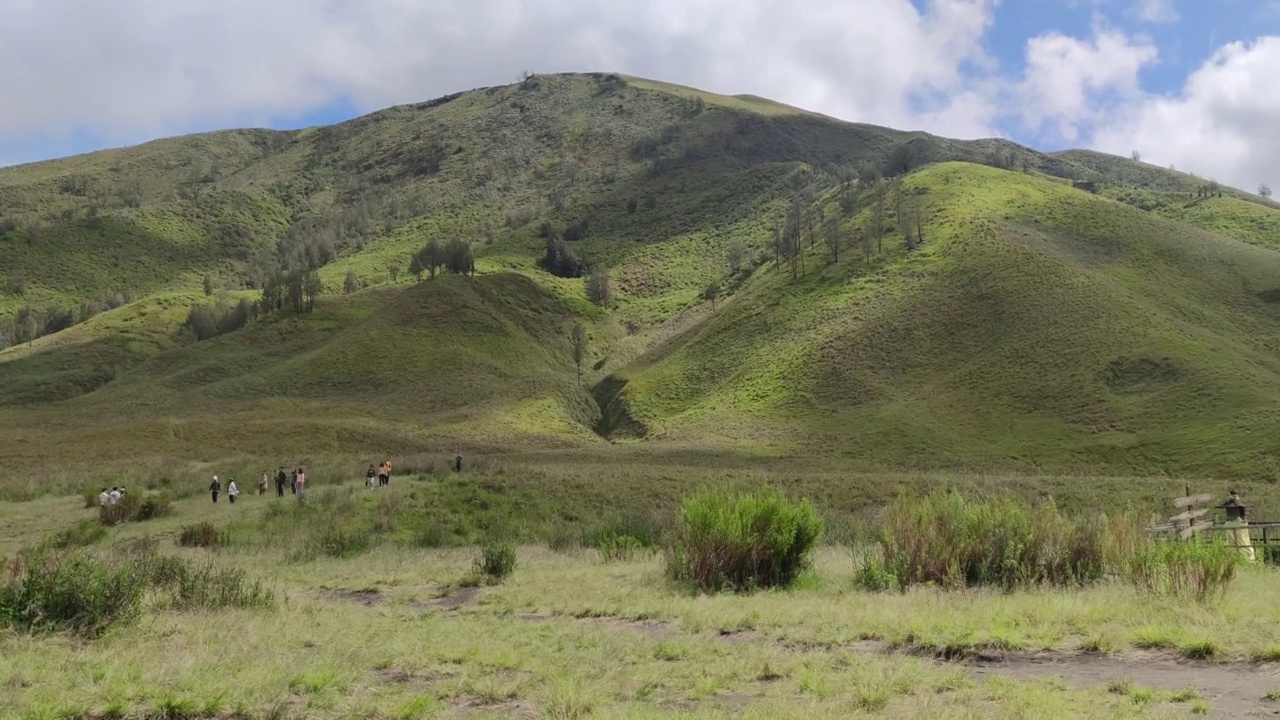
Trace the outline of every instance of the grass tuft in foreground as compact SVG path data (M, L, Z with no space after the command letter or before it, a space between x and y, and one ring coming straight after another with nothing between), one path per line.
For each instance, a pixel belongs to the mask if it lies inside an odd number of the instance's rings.
M869 556L858 572L857 583L865 589L874 590L932 584L945 588L992 586L1008 590L1041 586L1077 586L1115 577L1125 578L1144 592L1203 600L1223 592L1234 577L1240 555L1221 543L1157 542L1147 535L1135 517L1071 517L1061 512L1050 502L1034 507L1009 499L968 499L955 492L937 492L920 498L901 496L885 510L872 538L880 556Z
M809 564L810 556L821 535L823 522L808 501L792 502L775 490L735 495L709 492L691 497L682 504L680 523L674 533L674 540L668 550L668 572L675 580L691 582L703 590L716 591L726 589L742 591L764 588L789 586Z
M9 564L7 581L0 589L0 624L31 632L66 630L87 637L96 637L113 626L136 617L149 592L155 592L160 605L180 610L270 606L274 595L259 582L247 580L240 569L219 567L209 560L201 567L181 558L157 553L154 540L137 542L106 558L81 550L58 551L44 548L28 552Z

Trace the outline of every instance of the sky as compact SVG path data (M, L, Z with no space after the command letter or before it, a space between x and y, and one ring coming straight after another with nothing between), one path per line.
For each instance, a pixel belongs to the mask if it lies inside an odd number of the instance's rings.
M464 89L515 82L522 72L611 71L684 84L727 94L750 93L842 118L960 138L1003 137L1044 150L1085 147L1143 159L1250 190L1280 180L1280 0L519 0L0 0L0 165L34 161L185 133L237 127L295 128L336 122L395 104L421 101Z

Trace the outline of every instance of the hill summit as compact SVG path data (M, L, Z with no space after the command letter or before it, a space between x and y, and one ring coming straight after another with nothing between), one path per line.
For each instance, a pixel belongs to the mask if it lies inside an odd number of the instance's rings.
M0 469L15 472L55 461L78 477L101 475L123 464L270 463L281 457L323 459L426 452L687 453L824 457L847 467L1125 473L1220 473L1272 477L1280 418L1280 208L1248 193L1132 160L1083 151L1044 154L1003 140L960 141L841 121L752 96L722 96L638 78L598 73L536 76L302 131L237 130L196 135L0 170L0 339Z

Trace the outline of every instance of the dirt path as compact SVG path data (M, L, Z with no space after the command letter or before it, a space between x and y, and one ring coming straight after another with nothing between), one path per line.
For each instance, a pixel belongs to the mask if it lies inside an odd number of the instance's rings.
M1208 717L1232 718L1280 716L1280 703L1263 700L1266 694L1280 687L1280 667L1242 663L1219 664L1203 661L1178 660L1157 654L1145 653L1116 656L1068 652L1042 652L1012 655L1001 659L968 660L964 662L977 677L995 675L1020 680L1031 680L1056 677L1073 686L1084 687L1103 685L1118 681L1127 682L1138 688L1149 688L1173 692L1193 687L1211 707Z
M1118 656L1064 650L1027 653L983 654L933 659L936 663L964 666L977 678L996 676L1022 681L1057 678L1071 686L1086 688L1125 683L1134 692L1153 690L1171 693L1192 689L1210 706L1208 718L1280 717L1280 702L1265 699L1271 691L1280 691L1280 664L1229 663L1189 660L1154 652L1133 652ZM599 623L657 638L681 634L675 625L652 620L640 621L614 617L575 618L537 613L516 614L516 618L529 622L564 620ZM468 608L478 603L480 588L461 588L430 603L414 603L416 611L435 609L452 610ZM728 643L753 642L781 642L791 650L802 653L818 647L772 639L754 631L724 632L719 633L718 640ZM865 641L839 647L863 655L921 654L912 650L874 641ZM375 594L350 592L329 594L330 599L355 601L371 608L380 598Z

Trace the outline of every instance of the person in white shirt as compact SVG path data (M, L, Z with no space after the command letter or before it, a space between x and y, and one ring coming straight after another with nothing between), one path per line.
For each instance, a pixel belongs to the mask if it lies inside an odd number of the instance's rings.
M120 501L121 495L118 488L113 488L109 496L109 504L114 505Z
M101 506L107 506L110 502L110 494L106 488L103 489L98 498L99 504Z
M239 493L238 488L233 478L230 478L227 490L229 502L233 504L235 503Z

